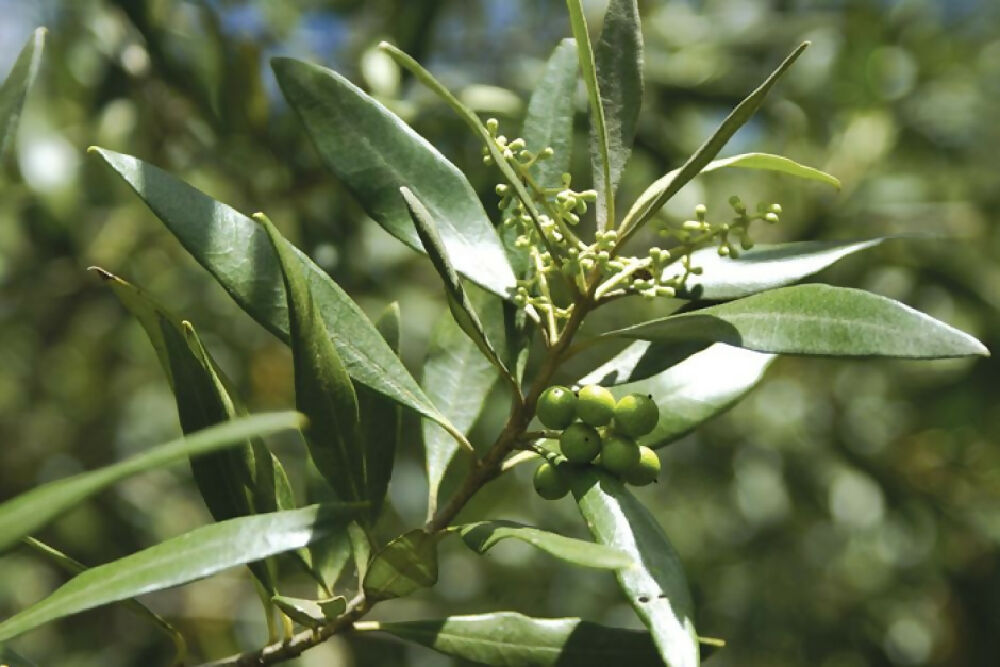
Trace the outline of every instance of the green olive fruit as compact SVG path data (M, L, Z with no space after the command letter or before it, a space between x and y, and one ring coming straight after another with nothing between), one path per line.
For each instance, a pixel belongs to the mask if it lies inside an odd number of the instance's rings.
M622 477L639 463L640 457L639 447L633 438L616 433L609 433L603 438L600 455L602 467Z
M566 387L558 386L551 386L542 393L537 402L536 413L542 424L549 428L559 430L564 429L572 423L576 417L576 409L577 399L574 393Z
M536 470L533 477L533 484L538 495L547 500L556 500L565 496L569 490L569 485L562 475L552 464L545 462L540 465Z
M652 483L656 481L660 473L661 467L661 463L655 451L645 446L639 447L640 457L637 464L623 475L623 479L629 484L637 486L644 486Z
M659 408L650 396L639 394L631 394L619 399L614 408L614 425L616 430L634 438L643 436L653 431L659 419Z
M584 422L592 426L604 426L610 422L614 414L615 400L611 392L607 389L598 385L587 385L580 389L577 395L577 415Z
M581 422L575 422L565 429L560 438L560 448L563 454L570 462L580 464L590 463L600 452L602 440L600 435L596 429Z

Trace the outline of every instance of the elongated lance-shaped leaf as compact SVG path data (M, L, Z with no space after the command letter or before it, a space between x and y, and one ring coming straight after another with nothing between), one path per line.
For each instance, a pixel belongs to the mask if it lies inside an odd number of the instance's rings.
M598 196L598 220L608 220L606 198L615 193L631 152L643 95L643 44L638 6L636 0L610 0L606 11L601 34L595 53L596 75L604 117L607 143L607 159L610 184L605 186L605 171L600 162L600 139L596 131L596 123L591 126L591 142L592 164L602 166L594 169L594 181ZM606 225L613 227L616 221L611 218Z
M675 194L706 167L725 145L738 129L743 126L762 104L771 89L810 44L805 41L793 51L765 81L745 99L736 106L719 127L678 170L669 173L654 183L638 198L624 218L619 236L619 245L623 243L647 221Z
M442 317L438 321L431 335L430 347L421 378L422 386L435 403L440 405L456 428L463 433L468 432L481 412L485 401L498 377L498 370L483 355L469 337L465 335L452 318ZM428 518L436 512L440 486L449 465L460 448L453 438L437 425L425 420L421 425L428 475ZM480 313L490 308L500 311L499 303L485 292L470 291L471 297Z
M710 301L729 300L788 285L819 272L850 254L879 245L886 237L848 241L807 241L776 245L761 245L740 253L739 258L720 257L715 248L703 248L691 254L691 266L701 268L702 274L688 276L677 296L683 298ZM667 278L682 276L684 271L679 262L665 267L663 275Z
M546 245L550 242L542 230L539 213L533 197L522 182L521 178L509 163L488 130L476 114L428 71L407 54L387 42L382 42L379 47L399 65L413 74L415 78L437 95L458 115L483 142L487 152L523 205L532 221L539 236ZM512 293L508 292L505 296L509 298Z
M760 382L776 356L718 344L693 352L687 347L687 354L668 362L664 369L651 374L638 372L646 363L643 359L667 361L670 351L678 346L665 346L637 340L603 367L578 380L578 385L594 384L617 385L609 387L616 399L631 394L651 395L661 414L653 431L639 439L640 444L655 448L668 445L709 419L725 411L743 397Z
M289 310L289 327L294 366L296 406L309 420L310 424L305 434L310 453L317 468L341 500L366 500L364 441L361 436L359 408L353 384L317 310L310 287L288 244L269 220L263 215L258 218L266 230L281 264Z
M762 352L809 355L853 356L880 356L910 358L941 358L988 354L987 349L975 338L899 302L858 289L809 284L780 288L693 312L650 321L602 335L641 339L665 343L694 340L720 342Z
M92 267L144 328L156 352L175 397L182 430L189 434L246 412L234 402L226 381L190 323L181 321L142 289L100 268ZM258 438L238 448L193 457L190 463L195 482L213 518L220 520L257 513L293 508L292 492L281 464ZM274 580L267 563L254 563L249 567L268 593L274 594ZM278 501L279 497L286 502L283 507Z
M596 144L596 151L591 149L591 161L594 174L600 172L600 181L595 175L595 184L600 183L604 189L597 194L601 203L598 210L598 229L603 230L615 224L614 193L608 132L602 95L592 46L581 0L567 0L567 5L572 33L577 43L578 58L580 69L586 89L590 111L592 144Z
M192 433L209 426L227 421L235 416L235 408L213 367L193 328L187 322L182 332L176 322L160 316L160 327L166 347L181 426L185 433ZM216 521L254 514L262 511L254 506L254 454L248 441L240 447L191 457L190 464L194 478L207 507ZM273 573L266 562L250 563L250 569L268 594L273 595L276 589Z
M248 438L302 427L302 415L292 412L256 415L227 422L184 438L174 440L126 460L103 468L45 484L12 499L0 504L0 553L24 537L46 526L51 520L107 487L136 473L170 464L180 459L240 444Z
M494 344L488 338L478 314L467 294L457 273L454 269L438 234L434 220L429 211L415 195L404 186L400 191L404 199L425 250L444 284L451 313L462 330L470 337L480 350L510 381L519 390L518 385L500 357Z
M202 527L107 564L86 570L34 605L0 623L0 642L12 638L45 623L106 604L199 580L223 570L303 547L343 527L348 517L366 508L362 503L331 503L311 506L296 510L236 518Z
M551 158L537 161L530 169L533 178L540 188L554 188L562 186L562 174L569 172L572 152L574 101L578 78L578 64L575 40L568 38L561 41L549 58L542 78L531 95L522 129L521 135L529 149L538 152L547 147L554 149ZM526 275L532 265L526 251L514 245L519 232L516 225L504 225L501 229L501 236L516 275L520 278ZM503 214L505 219L513 215L516 204L512 201Z
M807 180L813 180L825 183L839 190L841 186L839 179L827 173L815 168L800 164L784 156L759 152L742 154L716 160L709 163L702 171L709 172L728 167L734 167L779 172Z
M616 569L633 566L633 559L621 550L582 540L568 537L512 521L502 520L489 520L453 527L452 531L459 532L463 540L469 548L482 555L501 540L511 538L525 542L565 562L580 566L605 569Z
M289 58L274 58L271 63L283 94L300 118L326 164L357 198L370 216L391 234L416 250L422 249L399 192L400 187L407 186L426 204L439 224L442 237L460 273L501 297L509 298L515 285L515 278L498 238L474 190L462 173L422 137L386 108L334 71Z
M169 637L175 648L175 653L172 664L183 664L186 658L187 645L183 635L166 620L135 599L130 598L122 601L124 606L135 615L150 621ZM88 569L88 567L67 554L41 541L29 536L22 539L22 543L57 566L65 572L74 576Z
M619 549L629 554L636 563L633 567L616 570L616 577L623 594L649 630L660 656L668 667L696 667L699 663L698 639L693 622L693 608L685 575L679 559L669 540L653 516L616 478L594 467L572 471L570 478L571 489L588 528L598 543Z
M370 521L374 523L382 509L395 459L396 451L401 438L402 418L400 405L363 386L356 387L365 448L366 495L371 503ZM376 328L393 350L398 353L400 341L400 311L398 302L392 302L375 322Z
M663 663L648 632L608 627L577 618L532 618L512 611L486 614L400 622L358 622L354 630L383 632L430 648L444 654L485 665L505 667L604 667L616 664L631 667L661 667Z
M243 309L269 331L288 343L288 312L282 276L277 257L264 229L252 220L156 167L130 156L98 148L92 148L146 203L198 262L207 269ZM300 251L283 240L303 272L331 338L349 373L360 382L448 428L450 424L431 402L354 301L320 268Z
M421 588L432 586L437 582L438 572L437 545L446 533L428 533L418 529L404 534L394 539L375 555L363 579L363 587L366 598L375 601L407 596Z
M40 65L47 29L38 27L22 49L6 79L0 87L0 159L3 158L13 141L25 99L33 83Z

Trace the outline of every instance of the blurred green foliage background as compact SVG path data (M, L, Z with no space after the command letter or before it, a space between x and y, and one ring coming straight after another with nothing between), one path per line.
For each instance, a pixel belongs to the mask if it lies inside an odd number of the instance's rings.
M99 264L145 287L195 324L254 411L292 405L288 350L239 311L131 192L84 151L91 143L134 154L170 171L246 213L263 210L373 315L394 299L402 304L405 363L418 372L432 323L445 312L437 279L428 265L377 227L326 170L278 92L266 59L276 53L309 58L339 70L385 101L461 167L489 203L497 176L481 163L477 142L442 105L395 70L372 47L387 38L419 58L480 112L498 117L511 137L547 54L570 29L560 0L214 0L0 0L0 72L4 73L36 24L51 29L40 79L26 109L17 146L0 173L0 500L48 480L121 458L179 433L173 401L145 335L86 267ZM653 507L689 569L700 633L729 642L709 663L720 666L991 665L1000 662L1000 369L995 358L920 363L784 358L743 404L665 450L662 483L637 493ZM783 204L782 225L764 230L768 241L917 233L924 238L892 241L829 269L821 279L889 295L964 329L1000 350L1000 123L1000 5L990 0L644 0L647 94L636 148L620 194L625 203L697 147L721 118L802 38L814 43L754 119L724 152L774 151L834 173L845 185L839 194L774 175L726 172L698 179L666 206L666 217L684 219L698 202L722 209L728 196ZM374 618L413 618L507 609L638 627L607 572L568 569L520 544L503 544L482 559L446 542L440 584L407 600L380 605ZM132 479L71 513L39 536L88 564L108 561L209 520L184 466ZM39 629L14 643L19 652L44 665L153 665L169 660L170 642L121 607L108 607ZM145 600L188 635L195 657L211 658L264 643L263 623L247 574L242 569ZM527 469L494 484L468 508L468 515L517 518L574 535L585 534L572 501L544 502L527 493ZM368 636L334 640L301 658L301 665L448 665L450 659ZM24 550L0 556L0 618L43 598L65 576ZM392 512L380 536L421 521L426 491L417 423L412 422L391 484ZM575 183L587 182L584 102L580 91ZM507 411L498 401L476 427L474 442L486 443ZM293 439L273 444L300 478L302 446ZM648 305L632 304L605 314L603 325L647 314ZM596 31L605 2L586 2Z

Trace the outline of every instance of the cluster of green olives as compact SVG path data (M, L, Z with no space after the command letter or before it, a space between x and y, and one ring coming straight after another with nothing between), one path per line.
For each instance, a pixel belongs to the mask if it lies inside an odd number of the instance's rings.
M594 463L613 473L630 485L642 486L654 482L660 473L660 461L652 449L637 444L636 439L653 431L659 419L659 410L650 396L631 394L617 400L608 389L598 385L586 385L576 392L562 386L551 386L543 392L537 404L536 413L542 424L551 429L562 431L559 439L561 452L568 463L581 465ZM553 500L568 494L568 485L557 464L545 462L538 467L533 478L535 489L541 497Z

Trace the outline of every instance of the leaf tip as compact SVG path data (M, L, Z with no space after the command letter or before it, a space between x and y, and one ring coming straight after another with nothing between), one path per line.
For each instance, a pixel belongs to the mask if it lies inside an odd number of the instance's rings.
M114 274L98 266L94 265L87 268L87 270L96 273L102 280L107 281L113 280L117 277Z

